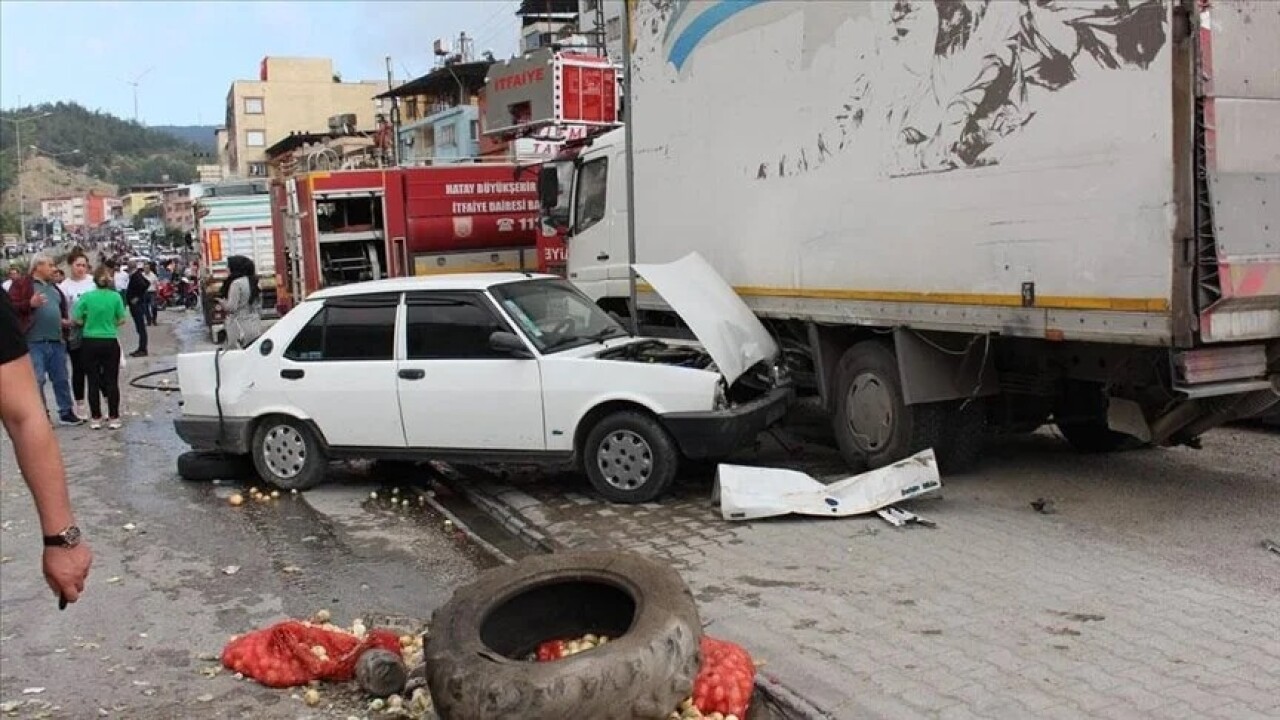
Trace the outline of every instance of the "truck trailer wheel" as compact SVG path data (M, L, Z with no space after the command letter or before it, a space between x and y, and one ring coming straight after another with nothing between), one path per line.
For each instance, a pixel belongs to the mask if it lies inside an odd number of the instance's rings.
M908 406L904 403L896 356L888 346L878 341L863 341L849 348L840 359L834 377L835 406L832 415L833 431L843 458L856 470L881 467L936 445L942 434L942 427L946 414L943 408L933 405Z
M301 422L289 417L276 415L267 417L258 422L253 437L251 450L254 467L261 479L285 490L307 490L321 483L324 479L327 468L327 459L320 443L311 429Z
M1143 446L1143 442L1129 435L1111 430L1107 422L1107 411L1108 403L1105 388L1098 382L1070 381L1064 390L1055 413L1055 424L1065 439L1078 451L1084 453L1103 453L1137 449Z
M668 566L633 553L576 551L533 557L483 573L476 581L456 591L451 600L433 614L425 650L427 682L441 720L480 720L490 718L519 718L527 720L666 718L690 692L698 669L701 627L693 596L678 574ZM579 637L589 633L609 637L609 642L594 649L555 661L537 662L528 659L543 641Z
M639 503L652 501L668 490L675 479L679 463L679 452L674 442L662 426L652 417L637 411L624 410L605 416L590 429L583 445L581 454L584 471L595 489L611 503Z

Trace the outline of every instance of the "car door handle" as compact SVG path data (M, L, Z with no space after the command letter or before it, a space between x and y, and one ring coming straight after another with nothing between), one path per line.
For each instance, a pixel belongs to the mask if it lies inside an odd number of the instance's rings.
M291 380L295 380L303 378L305 374L304 370L300 369L282 369L280 372L280 376L285 379Z
M602 252L595 257L599 261L606 261L610 259L610 254Z
M425 378L425 371L421 369L402 369L397 372L399 377L406 380L419 380Z

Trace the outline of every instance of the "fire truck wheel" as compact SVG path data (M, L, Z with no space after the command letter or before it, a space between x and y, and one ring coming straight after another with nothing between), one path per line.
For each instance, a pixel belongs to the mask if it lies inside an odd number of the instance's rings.
M690 692L698 669L701 628L696 605L687 586L673 568L633 553L610 551L577 551L527 558L519 563L488 570L470 585L461 588L432 617L425 652L428 686L441 718L520 718L527 720L666 718ZM588 634L604 635L610 641L584 653L544 662L530 661L540 644L548 640L573 639Z
M237 455L213 451L188 451L178 456L177 463L177 472L182 479L190 481L211 481L217 479L237 479L249 477L254 474L253 464L248 455Z
M324 480L328 462L321 444L312 430L305 424L293 418L280 415L266 416L257 423L251 448L254 467L261 479L284 490L306 490L316 486Z

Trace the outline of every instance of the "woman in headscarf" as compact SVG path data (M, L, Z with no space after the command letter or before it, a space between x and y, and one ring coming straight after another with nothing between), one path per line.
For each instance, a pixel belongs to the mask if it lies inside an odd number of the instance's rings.
M253 262L248 257L236 255L228 258L227 263L229 275L222 285L218 305L223 311L227 348L244 348L254 341L262 332L260 312L260 291Z

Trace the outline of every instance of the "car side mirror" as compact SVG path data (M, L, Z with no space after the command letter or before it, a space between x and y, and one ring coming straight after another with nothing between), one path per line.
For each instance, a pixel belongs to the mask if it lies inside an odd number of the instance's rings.
M489 340L490 349L517 358L525 359L534 357L525 345L515 334L505 331L496 331L491 334Z

